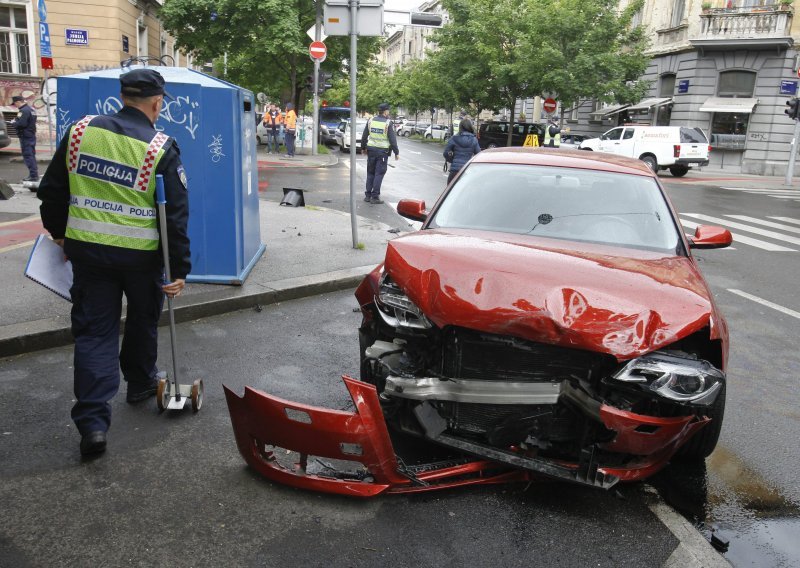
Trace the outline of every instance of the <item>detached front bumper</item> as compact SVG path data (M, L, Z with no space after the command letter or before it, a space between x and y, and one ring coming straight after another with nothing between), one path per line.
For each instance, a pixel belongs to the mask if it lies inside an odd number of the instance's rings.
M609 489L619 480L632 481L645 478L662 468L678 447L708 421L691 417L659 418L638 415L587 401L576 398L573 402L617 432L619 436L606 448L622 452L635 451L641 456L622 467L599 467L592 451L582 455L579 463L567 463L531 456L511 448L503 449L467 441L441 433L428 436L435 442L478 457L454 462L407 466L395 455L375 387L347 376L342 377L355 405L355 412L331 410L287 401L246 386L243 398L224 386L233 428L240 453L251 467L270 480L299 488L360 497L369 497L384 493L407 493L469 485L528 481L543 476ZM349 466L340 470L322 461L327 459L356 464L355 470Z

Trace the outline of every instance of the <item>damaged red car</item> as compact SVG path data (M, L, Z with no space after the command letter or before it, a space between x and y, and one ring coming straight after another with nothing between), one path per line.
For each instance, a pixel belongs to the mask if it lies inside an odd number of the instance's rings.
M249 388L243 398L225 389L239 448L248 463L269 478L300 487L364 496L387 492L405 492L476 483L493 483L544 476L604 488L650 476L674 458L701 459L713 452L720 432L725 404L728 334L725 322L690 250L696 248L719 248L731 245L731 233L720 227L700 226L688 237L655 174L637 160L572 150L510 148L480 152L458 175L430 211L418 200L401 200L398 213L423 222L421 230L389 242L384 263L369 274L355 292L363 315L360 331L361 379L344 378L355 405L355 412L336 411L289 402ZM394 453L388 429L426 439L461 457L441 463L408 465ZM293 452L292 463L281 463L275 448Z

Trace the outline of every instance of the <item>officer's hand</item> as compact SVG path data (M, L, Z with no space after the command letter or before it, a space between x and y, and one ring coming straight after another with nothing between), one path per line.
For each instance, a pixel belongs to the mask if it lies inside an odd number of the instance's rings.
M168 297L173 298L179 295L185 286L185 279L176 279L171 283L162 285L162 289Z
M54 242L59 246L63 248L64 243L64 239L62 238L60 239L53 239L53 243Z

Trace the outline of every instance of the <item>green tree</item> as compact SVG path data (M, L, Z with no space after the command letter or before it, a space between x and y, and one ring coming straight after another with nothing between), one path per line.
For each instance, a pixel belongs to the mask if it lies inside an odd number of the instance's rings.
M313 64L308 54L309 38L305 33L316 21L316 6L314 0L167 0L159 13L166 30L175 38L179 47L204 61L221 59L227 52L227 80L255 91L263 91L273 100L292 101L298 109L306 78L313 73ZM349 57L349 37L327 37L328 55L323 67L334 74L334 79L341 75L342 69L338 63ZM378 49L378 38L359 38L359 61L365 61Z

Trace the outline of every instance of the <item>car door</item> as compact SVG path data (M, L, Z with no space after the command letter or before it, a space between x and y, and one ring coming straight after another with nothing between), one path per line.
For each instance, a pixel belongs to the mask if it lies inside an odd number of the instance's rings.
M639 157L634 155L635 151L635 141L636 127L625 127L621 137L617 145L617 154L629 157Z
M624 127L618 127L610 130L603 134L600 138L599 151L617 154Z

